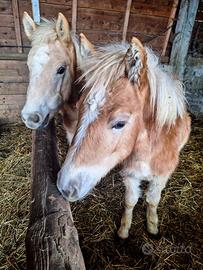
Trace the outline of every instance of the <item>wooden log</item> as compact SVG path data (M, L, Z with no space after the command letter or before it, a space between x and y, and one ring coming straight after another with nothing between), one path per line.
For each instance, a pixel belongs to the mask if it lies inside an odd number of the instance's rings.
M63 199L63 198L56 188L56 183L57 173L59 169L59 164L57 156L56 138L54 122L52 121L46 128L33 132L32 159L32 197L30 213L30 220L26 238L27 269L32 270L63 270L67 269L76 270L85 270L84 260L80 249L77 231L73 223L70 207L69 203Z
M170 64L171 66L172 64L174 73L176 73L180 80L182 80L184 76L185 66L185 64L187 56L193 28L198 8L199 2L199 0L189 1L191 0L182 0L180 6L177 23L175 31L175 37L173 41L172 49L170 59Z

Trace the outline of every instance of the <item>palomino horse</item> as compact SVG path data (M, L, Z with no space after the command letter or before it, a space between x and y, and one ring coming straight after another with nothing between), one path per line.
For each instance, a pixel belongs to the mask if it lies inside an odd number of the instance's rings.
M138 39L133 38L131 44L115 44L98 49L86 62L86 84L78 105L79 113L79 118L76 132L62 168L58 175L57 186L64 197L71 201L75 201L81 199L88 194L97 183L103 177L114 167L118 164L123 164L121 172L126 189L125 202L125 210L121 222L121 226L118 232L119 236L124 239L128 237L132 219L132 211L140 196L140 182L146 179L149 183L146 193L147 209L147 223L148 231L153 234L158 234L158 222L157 209L161 196L161 192L177 165L180 151L188 139L190 131L190 118L186 111L184 94L182 85L169 74L162 71L158 63L158 59L150 49L144 47Z
M75 35L70 32L68 21L66 19L63 14L59 13L57 21L49 21L43 18L41 25L36 25L30 16L24 11L23 21L24 29L27 36L31 42L32 47L29 53L27 62L30 74L30 79L27 92L27 99L21 114L22 115L22 119L28 128L35 129L45 127L56 112L58 112L60 108L64 116L64 122L69 142L71 141L77 120L77 111L73 108L78 97L78 92L74 84L75 80L77 80L78 74L77 67L85 58L88 53L88 45L90 49L93 45L81 34L80 39ZM70 93L74 91L76 93Z

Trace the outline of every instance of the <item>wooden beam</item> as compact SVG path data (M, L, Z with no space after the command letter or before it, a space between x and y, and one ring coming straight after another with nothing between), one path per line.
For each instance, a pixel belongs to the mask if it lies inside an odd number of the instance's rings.
M25 53L20 53L22 54L16 53L6 53L2 54L1 52L0 56L0 60L16 60L25 61L27 58L27 54Z
M39 0L32 0L32 10L34 22L38 24L40 23L40 13Z
M132 4L132 0L128 0L127 3L124 22L123 28L122 41L125 42L126 40L128 26L130 14L131 4Z
M77 231L74 225L69 203L62 196L57 189L56 185L57 173L59 169L59 164L57 155L56 136L54 122L52 121L48 127L33 132L32 157L32 196L30 212L30 220L26 238L27 269L32 270L65 270L69 269L76 270L85 270L84 260L80 249Z
M166 51L168 44L170 36L172 29L173 24L175 17L179 1L180 0L174 0L173 3L173 4L170 15L168 22L167 29L169 30L167 30L164 43L162 53L162 54L160 55L165 56Z
M20 24L20 20L19 11L18 0L12 0L12 5L14 21L15 30L16 36L16 42L18 47L19 45L18 50L18 52L21 53L23 52L22 47L22 40Z
M173 42L171 54L170 59L170 63L173 67L174 72L176 73L180 80L183 80L185 68L185 64L187 56L190 43L190 41L195 20L197 11L198 10L199 0L182 0L180 6L175 32L175 37Z
M72 30L75 34L76 33L77 27L77 0L73 0L72 3Z

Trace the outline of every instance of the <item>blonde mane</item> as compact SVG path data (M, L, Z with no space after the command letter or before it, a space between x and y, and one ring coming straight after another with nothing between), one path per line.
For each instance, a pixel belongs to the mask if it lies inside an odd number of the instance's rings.
M185 99L183 86L181 82L172 78L172 74L164 72L159 64L159 60L152 50L146 47L145 48L147 55L147 72L150 90L150 96L152 112L156 118L156 122L159 127L163 127L165 124L170 125L174 124L177 117L182 117L185 112ZM87 60L81 68L81 69L85 71L82 77L85 77L86 81L84 88L89 91L87 97L90 103L97 103L97 108L102 106L106 90L118 79L125 76L126 65L125 60L126 55L129 48L129 44L113 44L97 48L95 53L90 57ZM139 76L139 74L135 74L135 76Z

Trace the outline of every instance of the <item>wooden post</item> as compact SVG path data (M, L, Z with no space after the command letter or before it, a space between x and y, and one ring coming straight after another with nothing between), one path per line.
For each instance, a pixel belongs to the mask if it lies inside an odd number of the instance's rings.
M164 44L162 52L162 56L165 56L166 51L170 36L172 29L173 24L177 9L179 1L180 0L174 0L170 15L168 22L167 29L168 29L166 33Z
M185 67L186 58L188 53L189 46L193 28L199 3L199 0L182 0L181 3L176 27L175 32L175 37L173 42L171 54L170 59L170 63L173 67L173 71L176 73L180 80L183 80Z
M130 14L131 4L132 4L132 0L128 0L127 3L125 15L123 30L122 41L125 42L126 40L128 26Z
M72 3L72 24L71 22L72 27L72 31L75 33L76 33L77 25L77 0L73 0Z
M20 22L19 11L18 0L12 0L12 6L14 21L15 30L16 36L16 40L18 48L18 52L21 53L23 52L22 47L22 40L21 33Z
M40 11L39 4L39 0L32 0L32 10L34 22L38 24L40 23Z
M33 132L32 159L32 196L30 214L30 220L26 238L27 269L32 270L65 270L69 269L74 270L85 270L84 260L80 249L77 231L73 223L70 207L69 203L63 199L63 198L56 188L56 183L57 173L59 169L59 164L57 156L56 138L54 122L52 121L48 127Z

